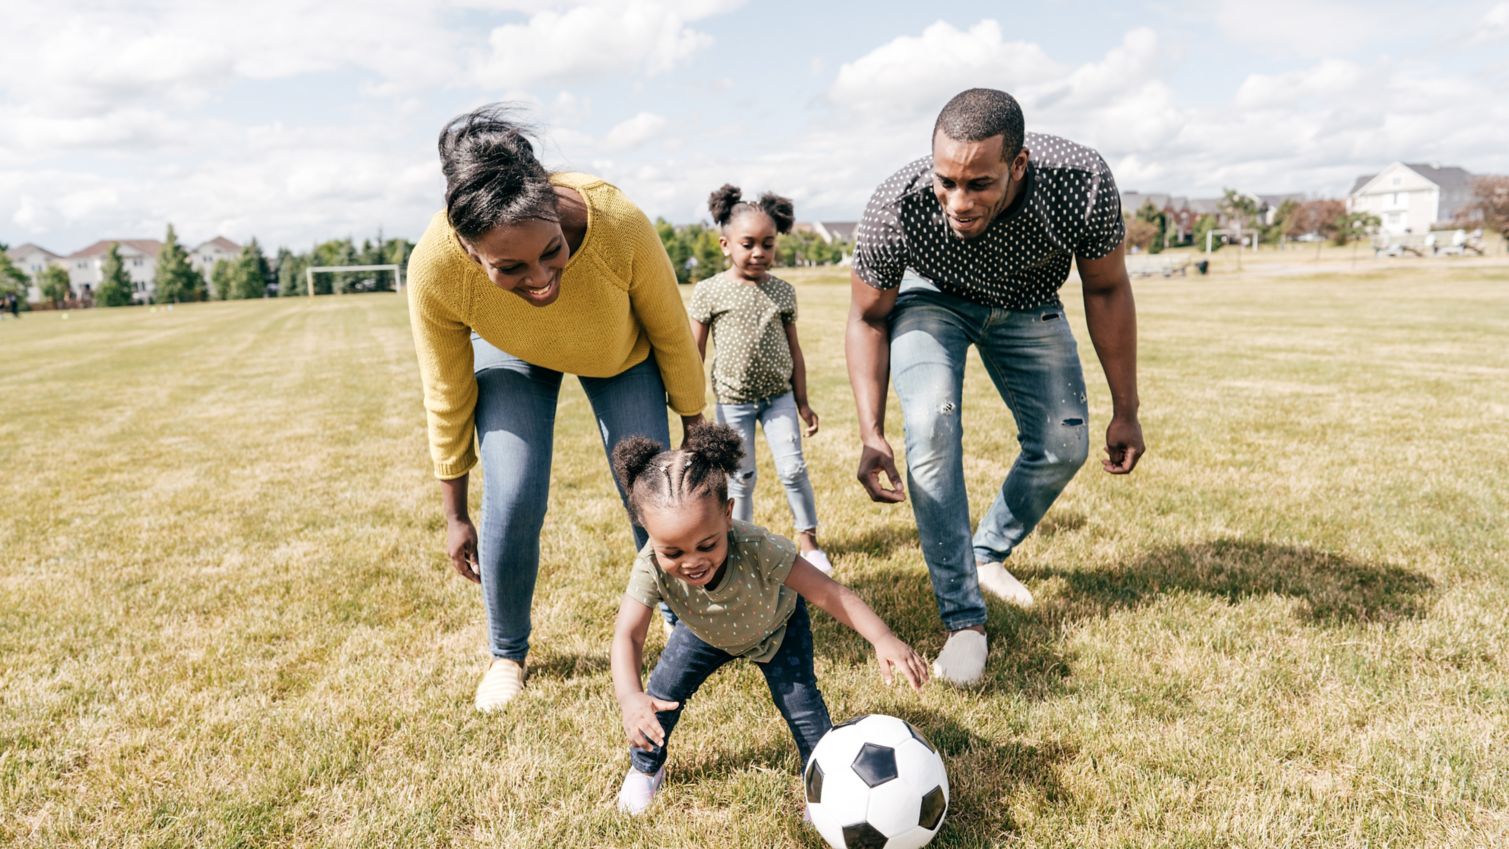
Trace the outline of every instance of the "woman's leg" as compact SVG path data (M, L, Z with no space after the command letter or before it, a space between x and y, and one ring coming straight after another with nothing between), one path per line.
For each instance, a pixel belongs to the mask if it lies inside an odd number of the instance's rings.
M795 610L788 621L780 649L769 661L757 664L764 676L774 701L786 722L798 747L801 762L798 769L804 768L816 744L832 725L828 710L816 681L813 664L813 640L805 601L799 598Z
M547 503L553 442L553 426L561 373L529 364L504 352L473 335L474 366L478 389L475 418L483 478L483 496L478 553L483 593L488 616L490 647L494 656L522 662L529 648L531 602L539 563L539 539Z
M746 522L753 521L753 497L757 479L757 471L755 455L755 428L761 405L754 403L734 404L717 404L716 409L716 420L735 429L741 437L744 453L737 470L728 480L728 495L734 501L733 517Z

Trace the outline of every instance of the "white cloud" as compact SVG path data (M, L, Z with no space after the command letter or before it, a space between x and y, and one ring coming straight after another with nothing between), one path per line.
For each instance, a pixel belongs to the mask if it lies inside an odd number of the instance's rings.
M1477 30L1473 37L1473 41L1479 43L1509 38L1509 2L1501 2L1492 7L1485 13Z
M607 150L621 150L639 146L662 135L669 122L663 115L647 112L641 112L617 124L607 131L602 144Z
M1222 35L1233 43L1261 49L1275 54L1322 58L1351 53L1393 28L1407 25L1411 16L1432 13L1420 6L1389 3L1385 0L1270 0L1260 5L1240 0L1203 0L1188 6L1191 14L1212 15Z
M620 4L579 6L562 11L548 10L536 13L527 22L496 27L489 36L490 53L481 59L473 71L476 81L485 86L521 86L540 81L578 79L598 74L649 75L664 73L713 43L711 36L687 26L688 18L671 5L641 0Z

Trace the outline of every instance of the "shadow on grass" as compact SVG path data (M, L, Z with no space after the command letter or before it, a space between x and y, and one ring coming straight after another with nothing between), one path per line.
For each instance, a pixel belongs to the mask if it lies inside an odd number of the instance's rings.
M879 558L887 557L899 549L918 550L919 544L918 535L911 514L907 511L901 519L853 533L845 533L841 528L826 532L823 542L824 548L830 556L867 555ZM896 510L908 510L907 505L893 505Z
M1304 546L1288 546L1235 538L1223 538L1200 543L1155 549L1123 567L1093 571L1038 569L1032 575L1059 577L1068 584L1070 604L1087 602L1101 611L1139 606L1169 592L1195 592L1222 598L1233 603L1255 596L1278 594L1302 601L1300 616L1314 625L1333 626L1355 623L1393 623L1422 616L1428 611L1435 584L1430 578L1400 566L1384 563L1367 563Z

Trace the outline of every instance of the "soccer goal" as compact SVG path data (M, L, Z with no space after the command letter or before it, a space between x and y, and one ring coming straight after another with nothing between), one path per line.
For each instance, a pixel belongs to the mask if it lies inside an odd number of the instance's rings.
M306 281L307 293L311 298L316 295L314 283L315 273L342 272L378 271L389 270L394 274L396 291L403 292L403 281L401 267L396 264L378 264L374 265L324 266L311 267L306 270Z

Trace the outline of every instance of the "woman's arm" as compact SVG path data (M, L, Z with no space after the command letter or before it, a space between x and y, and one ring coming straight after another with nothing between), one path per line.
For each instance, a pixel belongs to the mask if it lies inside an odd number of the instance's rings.
M476 583L480 583L477 552L478 540L476 529L469 518L467 505L469 473L459 477L440 481L444 513L447 523L447 551L454 569L462 576Z
M615 624L615 631L610 654L610 661L615 694L621 708L623 729L631 745L646 750L665 743L664 731L656 716L656 711L674 709L678 703L654 699L643 691L641 675L644 642L653 610L641 602L626 595L622 598Z
M889 628L860 597L847 587L833 581L798 555L784 584L807 600L862 636L874 647L883 679L889 686L893 679L893 669L901 672L914 689L920 689L928 680L928 665L909 646L894 635Z
M689 319L671 263L652 225L641 212L625 218L620 235L633 250L632 266L629 270L628 292L632 311L647 334L665 385L671 408L684 419L700 415L705 405L705 377L702 363L689 328Z
M807 425L806 436L811 437L819 431L819 417L810 407L808 402L806 374L804 356L799 342L795 318L785 323L785 330L793 364L791 384L794 398L800 416Z

